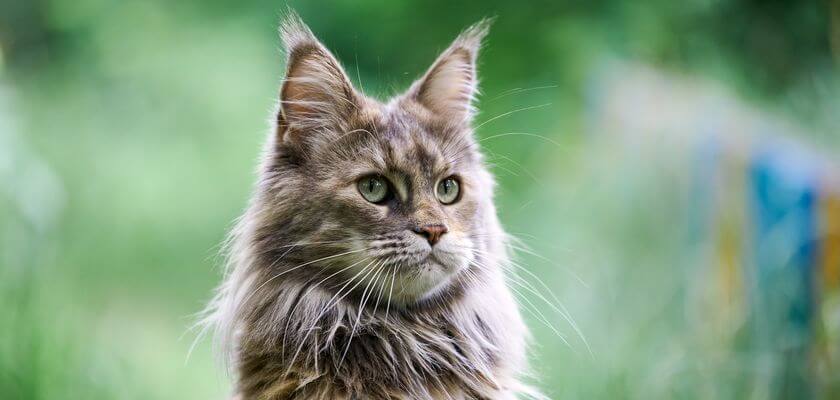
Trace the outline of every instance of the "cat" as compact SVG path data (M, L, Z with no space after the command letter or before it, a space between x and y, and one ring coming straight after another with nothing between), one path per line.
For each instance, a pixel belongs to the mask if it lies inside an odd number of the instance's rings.
M511 292L506 288L503 267L508 262L506 239L493 204L494 181L485 164L471 127L478 88L476 58L491 21L484 20L464 30L423 75L404 93L384 103L356 91L342 66L295 13L289 13L279 27L288 59L274 128L267 139L256 190L246 211L230 234L227 273L202 321L213 330L235 377L235 399L493 399L544 398L538 391L524 383L528 332Z

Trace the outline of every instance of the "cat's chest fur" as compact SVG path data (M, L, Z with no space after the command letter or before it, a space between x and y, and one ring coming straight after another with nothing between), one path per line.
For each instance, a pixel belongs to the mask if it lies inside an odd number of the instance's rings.
M324 306L331 304L326 293L314 292L303 286L290 285L276 290L275 302L255 304L256 309L248 313L252 318L245 326L274 326L273 335L244 330L239 334L236 359L240 378L237 390L241 399L511 399L521 386L515 377L523 355L523 328L517 316L498 311L512 307L511 299L496 295L492 300L475 298L489 293L466 292L461 299L438 309L420 310L388 310L387 318L382 306L376 310L368 308L359 315L353 303L334 305L325 312Z

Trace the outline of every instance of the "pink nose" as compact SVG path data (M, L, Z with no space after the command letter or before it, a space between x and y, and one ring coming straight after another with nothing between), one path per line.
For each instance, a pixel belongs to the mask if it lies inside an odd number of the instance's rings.
M446 226L441 224L432 224L419 227L413 229L414 232L426 238L430 245L433 246L438 243L440 239L448 230Z

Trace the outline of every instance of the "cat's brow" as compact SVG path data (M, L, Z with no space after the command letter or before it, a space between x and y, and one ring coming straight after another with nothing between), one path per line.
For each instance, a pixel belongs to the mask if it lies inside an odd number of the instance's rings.
M447 145L448 141L443 141L439 138L426 134L426 137L434 137L431 140L419 141L415 144L415 150L418 166L426 173L427 177L433 180L443 178L454 173L458 165L457 161L447 153Z
M339 135L336 139L329 141L325 149L326 151L334 153L344 153L351 149L370 149L370 144L379 140L374 132L366 128L356 128L358 129L353 129Z

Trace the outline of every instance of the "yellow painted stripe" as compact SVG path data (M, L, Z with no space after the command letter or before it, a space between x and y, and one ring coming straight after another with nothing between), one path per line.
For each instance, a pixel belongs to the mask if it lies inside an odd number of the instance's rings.
M840 189L835 188L835 190L826 192L822 200L822 215L824 231L823 250L822 252L823 290L828 294L833 291L840 289Z

